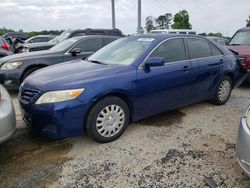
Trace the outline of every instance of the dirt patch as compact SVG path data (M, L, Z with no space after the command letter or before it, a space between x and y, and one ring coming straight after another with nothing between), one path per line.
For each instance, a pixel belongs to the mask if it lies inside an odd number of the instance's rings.
M182 118L186 116L186 114L178 110L173 110L175 111L171 111L154 116L143 120L138 123L143 124L151 126L165 126L178 125L182 123Z
M47 183L56 179L61 169L62 164L70 159L67 155L71 148L72 144L70 140L53 141L38 136L28 132L27 128L19 128L16 132L12 139L5 143L0 146L0 187L36 187L43 186Z

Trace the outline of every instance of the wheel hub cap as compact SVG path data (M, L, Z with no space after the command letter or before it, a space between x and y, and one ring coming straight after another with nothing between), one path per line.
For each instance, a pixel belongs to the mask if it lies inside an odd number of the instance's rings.
M229 81L228 80L224 80L221 84L219 88L219 93L218 91L220 101L225 101L228 97L230 93L231 87L231 85Z
M102 109L97 118L96 123L96 127L99 134L104 137L110 137L114 136L120 131L124 124L125 120L125 114L123 110L120 106L116 105L110 105Z

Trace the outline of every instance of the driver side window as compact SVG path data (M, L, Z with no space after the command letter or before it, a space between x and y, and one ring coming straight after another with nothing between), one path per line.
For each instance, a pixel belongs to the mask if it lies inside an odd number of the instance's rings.
M101 48L101 39L99 38L95 38L91 39L87 39L83 41L82 41L75 46L75 48L80 48L82 52L94 52Z
M175 38L177 39L170 39L164 42L157 47L150 56L151 57L161 57L164 59L165 63L167 63L179 61L186 60L186 55L184 43L183 39L179 38Z

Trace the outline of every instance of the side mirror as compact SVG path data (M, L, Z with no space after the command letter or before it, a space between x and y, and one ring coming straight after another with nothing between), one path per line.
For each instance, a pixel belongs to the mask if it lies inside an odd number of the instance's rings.
M81 53L81 49L79 48L75 48L73 49L69 52L73 55L71 56L76 56L80 54Z
M147 67L159 66L163 66L165 63L164 59L161 57L150 57L150 58L146 60L145 65Z

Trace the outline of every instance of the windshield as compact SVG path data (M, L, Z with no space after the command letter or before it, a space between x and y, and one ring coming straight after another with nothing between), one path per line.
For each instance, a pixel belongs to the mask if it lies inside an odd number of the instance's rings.
M58 36L57 36L53 39L48 42L50 42L59 43L67 39L71 32L72 31L68 30L66 31L65 31Z
M250 32L248 31L240 31L242 32L237 32L230 42L229 45L248 45L246 46L250 45Z
M154 40L154 38L124 38L115 41L101 49L88 58L88 61L99 62L106 64L128 65L132 64L149 46Z
M72 38L68 39L56 45L49 49L52 51L64 51L69 49L67 48L69 48L78 41L79 41L79 38Z

